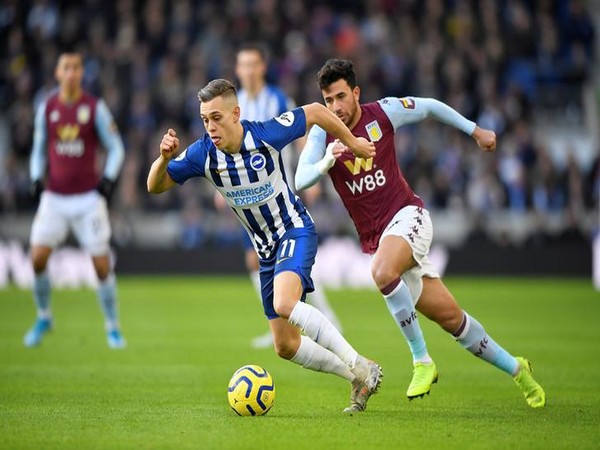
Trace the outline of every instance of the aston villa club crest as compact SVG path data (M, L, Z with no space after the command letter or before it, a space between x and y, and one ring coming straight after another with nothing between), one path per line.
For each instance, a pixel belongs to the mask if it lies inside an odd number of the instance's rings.
M382 137L382 131L377 121L376 120L366 125L366 130L372 142L378 142Z
M77 120L79 124L85 124L89 122L91 115L91 110L89 105L80 105L77 110Z

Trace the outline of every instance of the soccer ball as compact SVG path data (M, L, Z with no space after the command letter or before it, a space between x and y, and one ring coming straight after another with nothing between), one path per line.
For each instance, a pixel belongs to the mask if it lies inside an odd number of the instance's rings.
M238 369L233 375L229 383L228 390L228 400L231 407L239 416L254 416L266 414L272 407L275 397L275 388L273 380L270 374L262 367L255 365L247 365Z

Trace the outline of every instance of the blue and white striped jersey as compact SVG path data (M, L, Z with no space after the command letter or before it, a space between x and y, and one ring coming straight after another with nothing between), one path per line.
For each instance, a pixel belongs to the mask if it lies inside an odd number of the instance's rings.
M268 120L294 108L296 104L280 89L271 85L265 85L263 89L254 97L250 97L245 89L239 89L237 96L241 112L241 118L244 119L258 121L264 121Z
M237 94L239 107L241 111L240 115L241 119L253 121L265 121L291 110L296 107L295 102L289 97L279 88L270 84L266 84L256 96L251 97L245 89L240 89ZM288 174L293 173L298 156L291 145L283 151L283 158L285 167ZM288 182L295 193L294 180L293 175Z
M242 147L238 153L232 154L218 150L207 134L189 146L175 159L169 162L167 170L172 179L180 184L193 177L205 177L223 196L251 237L255 248L261 260L270 258L284 232L293 228L313 227L314 223L301 201L292 191L289 186L280 152L286 145L305 134L306 130L306 117L302 108L297 108L265 122L241 121L244 131L244 137Z

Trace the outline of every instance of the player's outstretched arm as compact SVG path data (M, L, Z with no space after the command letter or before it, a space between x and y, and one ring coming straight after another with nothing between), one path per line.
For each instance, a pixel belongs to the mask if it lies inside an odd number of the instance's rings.
M439 121L459 129L468 134L475 140L479 148L485 151L494 151L496 147L496 136L493 131L481 128L471 121L467 119L455 110L444 103L434 99L416 99L417 102L424 105L428 115Z
M316 124L333 136L337 138L352 151L353 154L358 157L367 158L374 156L376 152L374 144L361 137L355 137L340 119L323 105L316 102L311 104L303 106L304 111L306 116L307 128Z
M438 100L431 98L406 97L401 99L388 98L381 100L380 104L396 128L403 125L417 122L429 117L458 129L473 137L479 147L485 151L494 151L496 144L496 137L494 131L483 129L477 126L475 122L470 121L448 105Z
M481 128L471 121L467 119L455 110L444 103L434 99L415 99L420 104L424 104L426 111L428 111L428 115L439 121L459 129L473 137L479 147L485 151L494 151L496 146L496 136L493 131Z
M176 133L173 129L169 129L167 133L163 137L160 144L160 156L155 160L150 169L147 180L147 186L148 192L158 194L170 189L176 184L167 171L167 168L169 161L177 156L177 151L179 147L179 140L176 135Z

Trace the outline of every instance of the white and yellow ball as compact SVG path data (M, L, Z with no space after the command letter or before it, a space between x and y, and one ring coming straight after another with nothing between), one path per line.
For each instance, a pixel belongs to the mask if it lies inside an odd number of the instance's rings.
M238 415L245 416L256 416L266 414L272 407L275 397L275 388L273 380L270 374L262 367L255 365L247 365L238 369L233 375L229 383L228 390L228 400L231 407Z

